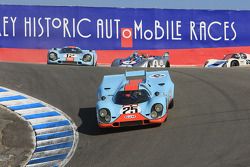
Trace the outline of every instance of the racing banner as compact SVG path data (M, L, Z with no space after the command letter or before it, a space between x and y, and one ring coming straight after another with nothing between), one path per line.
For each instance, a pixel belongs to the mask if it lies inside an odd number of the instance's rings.
M0 60L5 61L22 61L46 63L48 49L52 48L60 48L64 46L77 46L84 49L96 50L98 55L98 64L110 64L114 58L125 57L135 50L142 50L157 54L162 54L169 51L171 64L180 65L202 65L207 58L222 58L226 53L241 52L250 52L250 21L250 11L203 10L184 10L162 9L142 9L120 8L81 7L41 6L0 5Z

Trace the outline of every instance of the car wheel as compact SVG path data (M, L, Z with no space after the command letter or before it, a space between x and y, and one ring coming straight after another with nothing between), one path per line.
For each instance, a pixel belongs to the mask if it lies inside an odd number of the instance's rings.
M169 104L168 109L172 109L174 106L174 100L173 98Z
M148 61L147 68L150 68L150 63Z
M120 59L116 59L111 63L111 67L118 67L120 64L121 59L120 61Z
M168 60L165 65L166 68L169 68L170 66L170 64Z
M91 55L87 53L88 54L83 55L82 60L85 62L90 62L92 58L92 56Z
M56 53L52 52L50 52L48 56L49 60L50 60L54 61L58 59L56 58L58 58Z
M95 67L97 63L96 61L95 63L95 59L93 59L93 63L92 66Z
M239 66L239 62L235 60L234 60L230 63L230 67L232 67Z

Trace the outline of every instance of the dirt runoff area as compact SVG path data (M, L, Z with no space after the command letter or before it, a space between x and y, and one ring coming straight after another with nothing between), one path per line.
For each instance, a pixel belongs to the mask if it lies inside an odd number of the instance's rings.
M29 123L24 120L14 112L9 110L2 106L0 106L0 166L3 167L21 167L26 165L30 158L34 150L35 146L35 136L33 131Z

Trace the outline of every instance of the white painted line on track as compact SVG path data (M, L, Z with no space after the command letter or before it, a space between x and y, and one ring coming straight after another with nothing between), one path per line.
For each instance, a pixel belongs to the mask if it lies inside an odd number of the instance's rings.
M72 128L69 124L69 126L65 126L52 128L48 128L35 130L35 133L38 135L40 135L48 133L52 133L66 131L73 129Z
M64 154L69 152L71 148L64 148L62 149L58 149L50 151L38 152L33 154L32 158L38 158L42 157L51 156L59 154Z
M57 139L52 139L40 141L37 141L37 147L45 146L57 144L61 143L70 142L74 140L74 137L72 136L68 136L70 137L64 137Z
M1 104L8 107L13 106L25 104L31 104L36 102L30 99L24 99L22 100L14 100L1 102Z
M17 93L13 92L12 92L6 91L8 92L0 92L0 98L3 97L7 97L11 96L18 95Z
M53 160L55 161L51 161L46 163L38 163L25 166L27 167L51 167L58 166L56 165L60 163L60 160Z
M30 119L29 121L32 125L43 124L41 123L55 122L63 120L65 120L65 117L60 115L60 116L47 117L43 118Z
M20 114L21 115L26 115L35 114L51 111L53 111L53 109L49 107L41 107L39 108L33 108L29 109L17 110L16 112Z

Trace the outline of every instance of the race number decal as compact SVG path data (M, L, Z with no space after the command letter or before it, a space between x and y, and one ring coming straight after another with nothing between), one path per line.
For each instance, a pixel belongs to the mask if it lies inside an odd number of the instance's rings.
M152 66L155 67L163 67L164 65L164 64L163 60L155 60L152 62Z
M75 56L75 54L69 53L67 55L66 53L64 57L69 58L74 58Z
M68 62L73 62L75 57L75 55L71 53L69 53L65 55L67 63Z
M127 65L131 65L136 64L136 61L123 61L122 64Z
M167 76L164 74L154 74L150 75L150 78L161 78Z
M120 113L121 114L129 114L140 113L141 111L140 112L140 107L139 106L135 104L136 105L124 105L121 110Z
M155 59L152 63L152 67L157 67L158 65L158 61L156 60Z

